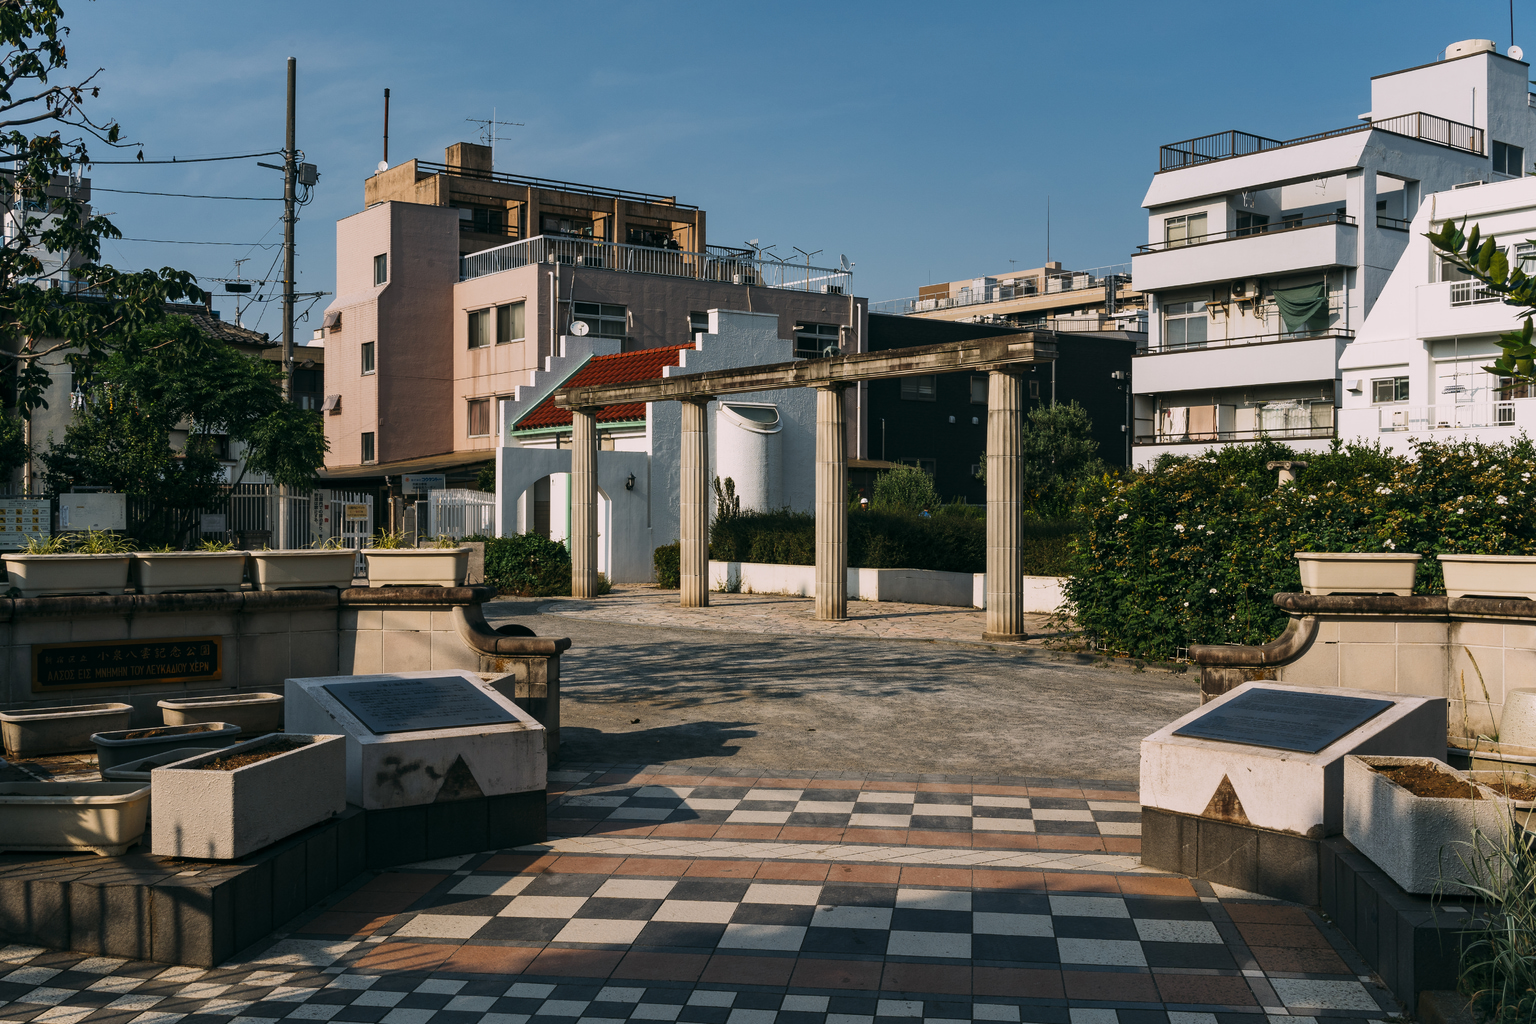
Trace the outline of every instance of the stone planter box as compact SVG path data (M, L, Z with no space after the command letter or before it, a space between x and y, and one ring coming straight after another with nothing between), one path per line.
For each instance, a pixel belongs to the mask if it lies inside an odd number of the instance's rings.
M120 763L114 767L101 770L104 781L113 782L134 782L148 786L151 781L150 773L153 769L172 765L178 762L207 753L209 748L203 747L183 747Z
M1421 557L1417 554L1296 552L1303 591L1309 594L1394 594L1400 596L1410 596L1413 590L1416 567Z
M133 555L134 580L140 593L149 594L196 591L239 591L243 584L247 553L243 551L221 552L140 552Z
M274 693L258 692L211 696L172 698L157 702L165 725L176 726L213 722L222 722L238 726L246 736L255 736L280 730L282 717L283 695Z
M104 856L120 856L139 841L145 831L151 788L139 783L36 782L0 784L0 816L6 825L0 832L0 851L29 851L91 852Z
M1470 890L1452 879L1466 875L1460 858L1469 855L1474 829L1498 842L1511 820L1511 803L1440 761L1430 758L1351 755L1344 760L1344 837L1407 892L1423 894L1467 895ZM1419 797L1372 768L1419 764L1433 768L1478 789L1483 799Z
M127 554L6 554L4 559L11 586L25 598L58 595L99 594L121 594L127 587L129 567L132 556Z
M1475 782L1493 788L1500 783L1510 783L1526 787L1536 786L1536 775L1528 771L1493 770L1472 770L1464 773ZM1526 799L1510 797L1511 804L1519 810L1528 811L1536 808L1536 797Z
M16 758L34 757L50 754L89 750L93 748L92 735L106 730L127 729L133 707L125 703L99 703L94 704L24 709L0 713L0 732L7 757Z
M346 745L344 736L319 734L271 734L151 771L156 826L151 837L151 849L155 855L218 860L237 859L342 812L346 802ZM219 757L226 757L282 739L309 740L305 746L229 771L200 768Z
M236 742L243 732L239 726L221 722L212 722L188 725L164 726L96 733L91 738L97 752L99 769L103 770L169 750L191 746L200 747L206 750L226 747Z
M1448 597L1530 598L1536 600L1536 556L1456 555L1439 555Z
M429 586L452 587L463 586L468 567L470 548L461 546L453 549L420 548L414 549L364 549L370 587L399 586Z
M355 571L355 552L350 549L331 550L250 551L252 567L251 578L254 588L264 591L287 589L309 589L328 586L346 589L352 587Z

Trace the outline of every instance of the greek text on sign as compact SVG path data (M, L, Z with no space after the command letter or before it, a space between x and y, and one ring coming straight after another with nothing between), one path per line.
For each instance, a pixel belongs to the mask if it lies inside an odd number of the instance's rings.
M32 691L39 692L91 687L217 681L222 677L222 638L217 636L154 639L150 641L99 641L32 645Z
M51 533L51 509L49 500L29 499L0 499L0 549L24 549L29 538L47 539Z
M344 507L344 519L349 522L360 521L366 521L368 517L368 509L366 504L346 504Z

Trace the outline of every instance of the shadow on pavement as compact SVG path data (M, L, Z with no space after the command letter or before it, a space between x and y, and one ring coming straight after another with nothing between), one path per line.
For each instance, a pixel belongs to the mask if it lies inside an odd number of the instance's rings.
M742 722L698 721L657 728L613 733L594 728L562 726L560 741L560 760L574 762L674 762L697 758L718 758L735 756L738 747L726 745L731 741L755 738L759 733Z

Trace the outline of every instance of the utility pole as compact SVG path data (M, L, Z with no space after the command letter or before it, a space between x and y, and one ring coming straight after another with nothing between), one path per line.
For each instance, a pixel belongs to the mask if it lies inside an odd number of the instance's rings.
M296 177L298 172L296 142L296 58L289 57L287 64L286 133L284 156L284 230L282 384L284 400L291 402L293 389L294 301L294 245L296 214ZM277 489L278 512L277 516L278 536L275 548L282 549L288 546L290 513L287 488L279 485Z

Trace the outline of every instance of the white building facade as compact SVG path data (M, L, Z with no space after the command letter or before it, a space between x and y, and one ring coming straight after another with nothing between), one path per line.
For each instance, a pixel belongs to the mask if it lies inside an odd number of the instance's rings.
M1528 174L1536 151L1536 113L1528 86L1529 64L1497 53L1490 41L1471 40L1448 47L1441 61L1372 78L1371 107L1359 124L1283 142L1231 131L1161 147L1160 166L1142 204L1149 210L1149 239L1133 257L1135 287L1149 297L1148 342L1134 363L1135 463L1146 466L1164 453L1193 454L1217 444L1276 438L1303 449L1325 447L1341 429L1342 356L1375 307L1402 255L1410 249L1425 196Z

